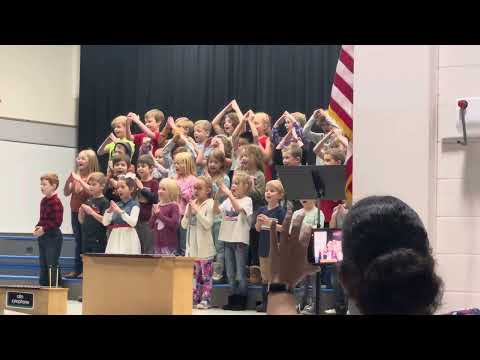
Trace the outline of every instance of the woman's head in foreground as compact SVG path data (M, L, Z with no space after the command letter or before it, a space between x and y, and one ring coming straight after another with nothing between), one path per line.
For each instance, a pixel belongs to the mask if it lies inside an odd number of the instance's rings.
M417 213L401 200L390 196L371 196L357 202L351 209L345 220L343 227L343 260L340 264L340 279L349 297L354 300L362 314L433 314L440 304L443 290L443 282L435 272L435 263L432 255L427 233Z

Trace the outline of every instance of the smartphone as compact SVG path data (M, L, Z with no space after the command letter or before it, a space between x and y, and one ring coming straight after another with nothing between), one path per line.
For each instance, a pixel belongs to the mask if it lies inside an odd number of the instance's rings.
M342 246L341 248L342 236L342 229L313 229L312 234L307 253L309 262L314 265L319 265L339 262L343 259Z

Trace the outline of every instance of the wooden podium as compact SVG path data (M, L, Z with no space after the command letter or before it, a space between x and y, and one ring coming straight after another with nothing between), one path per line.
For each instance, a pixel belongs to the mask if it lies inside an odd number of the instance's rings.
M39 286L5 285L0 286L0 310L2 313L6 310L35 315L67 315L68 293L68 288L43 287Z
M83 254L83 315L188 315L192 315L194 258L153 255L90 254Z

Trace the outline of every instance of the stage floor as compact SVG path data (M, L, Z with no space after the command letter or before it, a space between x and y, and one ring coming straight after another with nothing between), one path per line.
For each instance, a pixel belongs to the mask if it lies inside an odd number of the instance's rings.
M213 309L203 310L193 309L192 315L267 315L264 313L258 313L255 311L248 310L244 311L228 311L216 308L211 308ZM82 303L74 300L68 300L68 315L82 315ZM13 311L9 310L5 310L4 315L25 315L27 314L20 313Z

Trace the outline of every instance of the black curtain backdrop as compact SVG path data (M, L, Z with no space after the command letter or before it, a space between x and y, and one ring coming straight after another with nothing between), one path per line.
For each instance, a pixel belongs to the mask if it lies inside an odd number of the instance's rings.
M211 120L231 99L236 99L243 112L251 109L256 112L263 111L271 115L274 122L285 110L292 112L301 111L309 118L314 109L327 107L339 52L340 45L168 45L115 45L107 46L91 45L81 47L80 89L78 143L80 149L98 147L110 131L110 122L115 116L132 112L139 113L142 119L145 112L153 108L159 108L168 116L186 116L193 120L206 119ZM139 129L132 128L133 133Z

